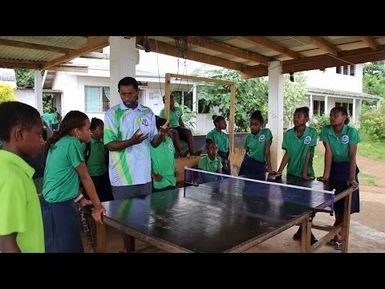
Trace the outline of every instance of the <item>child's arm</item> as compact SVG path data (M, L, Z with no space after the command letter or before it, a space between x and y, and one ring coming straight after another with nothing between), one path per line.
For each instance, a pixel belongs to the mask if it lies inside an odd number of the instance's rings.
M282 172L287 164L288 162L288 158L287 151L286 151L284 156L283 157L279 168L278 171L279 174L282 174Z
M358 182L356 180L356 160L357 144L351 144L349 147L350 165L350 174L348 184L354 187L356 187L358 186Z
M5 235L1 235L0 238L0 252L7 253L21 253L20 249L18 246L16 241L17 233L10 233L12 234Z
M273 171L271 165L271 149L270 151L271 144L271 140L267 140L265 143L265 156L267 164L269 174L273 173Z
M308 174L308 167L312 150L314 149L314 147L310 147L307 152L303 168L302 177L303 179L308 180L314 179L313 177L309 177Z
M92 214L93 217L96 222L102 223L102 216L105 212L105 208L102 207L93 182L88 172L86 164L82 161L79 166L75 168L80 177L80 179L87 194L91 200L94 207Z
M322 177L318 178L319 181L328 181L330 176L330 173L332 161L332 152L330 146L331 145L327 142L323 141L324 147L325 147L324 166L324 173Z

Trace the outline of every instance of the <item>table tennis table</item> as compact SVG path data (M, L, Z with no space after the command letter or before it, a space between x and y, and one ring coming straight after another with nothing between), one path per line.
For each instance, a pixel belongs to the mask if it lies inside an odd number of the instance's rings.
M195 169L185 168L185 176L185 187L154 193L147 196L104 202L106 213L103 219L103 224L96 224L96 237L95 252L105 252L106 246L106 226L110 226L125 235L125 248L130 251L135 249L135 238L167 252L198 252L203 253L216 252L243 252L256 245L261 243L294 226L298 225L302 227L301 246L301 252L313 252L330 240L338 231L342 236L342 252L347 252L349 233L351 196L353 188L348 189L336 195L327 189L327 184L314 180L307 181L294 177L284 177L278 181L266 181L267 177L261 178L227 176L222 174L213 174ZM332 212L333 203L340 199L344 199L345 212L342 224L338 226L317 226L311 222L316 212ZM310 243L312 227L329 232L312 246Z

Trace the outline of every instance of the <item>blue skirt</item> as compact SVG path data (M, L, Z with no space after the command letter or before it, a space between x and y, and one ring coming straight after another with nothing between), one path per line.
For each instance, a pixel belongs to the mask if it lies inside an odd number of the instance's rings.
M69 200L64 202L52 203L47 202L41 194L40 200L42 211L44 229L45 245L45 252L50 253L82 253L84 252L80 234L80 230L79 223L77 219L75 205L73 200Z
M348 188L347 181L349 180L350 172L350 166L349 162L333 162L331 168L330 176L329 180L333 190L334 188L337 194L347 189ZM351 213L356 213L360 211L359 191L357 188L352 194ZM337 201L334 205L334 211L340 213L344 213L344 199ZM356 167L356 180L358 183L358 175L359 171L358 167Z
M251 157L246 154L242 163L238 174L239 176L243 176L255 178L260 178L264 179L265 178L265 174L267 171L267 166L266 162L262 162L258 161Z

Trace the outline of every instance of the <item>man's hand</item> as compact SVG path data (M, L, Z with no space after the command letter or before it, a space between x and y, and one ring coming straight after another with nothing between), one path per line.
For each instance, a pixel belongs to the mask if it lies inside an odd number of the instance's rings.
M95 207L92 212L91 214L94 220L98 223L103 224L103 216L106 212L106 209L104 207L100 206L101 207Z
M140 130L139 128L130 139L130 141L131 145L135 145L140 143L144 141L144 140L148 138L148 132L147 134L143 134Z

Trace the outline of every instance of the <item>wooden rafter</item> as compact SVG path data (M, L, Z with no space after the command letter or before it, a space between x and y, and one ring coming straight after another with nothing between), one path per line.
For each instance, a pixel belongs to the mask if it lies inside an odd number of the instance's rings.
M310 37L306 37L309 39L309 43L316 45L317 47L326 52L335 56L337 56L340 51L341 51L339 48L327 41L323 38L319 36L312 36Z
M222 42L212 39L206 37L196 36L187 36L186 38L187 42L197 46L224 53L241 58L253 61L259 63L264 66L268 65L269 58L260 54L250 51Z
M52 61L48 62L44 64L43 69L47 69L53 66L64 63L73 59L81 55L100 49L109 45L109 37L107 36L88 36L86 45L82 48L75 50L72 52L62 57L60 57Z
M338 57L334 57L329 55L321 55L309 57L299 60L288 60L283 62L282 68L282 72L286 73L309 70L325 68L332 67L341 66L349 64L356 64L375 61L384 60L385 58L385 45L380 45L375 51L370 48L363 48L354 50L346 51L340 51Z
M12 40L6 39L1 39L0 37L0 45L14 47L30 49L38 50L47 51L64 54L66 54L76 51L73 49L65 48L61 47L45 45L32 43L21 41Z
M299 53L287 48L272 41L264 37L258 36L243 36L240 38L243 38L248 41L254 44L257 44L273 50L295 59L299 59L303 57L303 55Z
M0 59L0 67L3 68L24 68L37 69L41 69L44 63L40 62L33 61L27 60L22 60L4 59Z
M52 71L64 71L77 72L88 73L88 66L80 65L66 65L62 64L64 65L59 65L51 67L47 70Z
M223 58L213 56L202 53L189 50L185 51L184 54L176 47L169 44L151 39L148 39L148 44L151 51L158 53L169 55L176 57L181 57L192 60L218 66L240 71L244 66L243 64L232 61L227 60Z
M375 39L373 37L369 36L360 36L361 40L371 48L374 50L377 50L379 45Z

